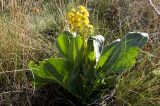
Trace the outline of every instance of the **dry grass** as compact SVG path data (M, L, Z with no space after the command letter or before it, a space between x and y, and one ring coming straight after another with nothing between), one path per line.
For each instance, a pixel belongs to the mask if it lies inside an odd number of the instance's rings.
M27 95L31 96L32 92L33 89L31 88L30 83L26 75L27 70L27 65L30 59L31 60L38 61L57 54L57 50L55 48L54 39L56 38L50 38L43 36L39 30L40 29L38 25L41 23L34 24L32 20L40 21L45 21L45 19L41 18L41 20L38 19L37 16L41 15L38 10L33 12L33 8L39 9L31 5L36 2L27 1L27 3L23 2L22 3L18 2L14 1L16 2L9 2L5 4L0 17L0 70L0 101L1 99L0 104L18 104L20 105L29 103L29 99ZM28 4L31 8L30 11L27 6ZM44 22L42 26L46 24ZM44 27L42 29L46 30ZM23 98L25 99L20 99Z
M58 56L57 50L55 48L55 39L61 31L66 29L65 12L66 12L67 0L40 0L36 1L32 0L1 0L0 11L0 69L0 105L32 105L31 100L33 96L37 94L33 95L34 89L30 84L26 76L28 60L38 61L51 56ZM160 104L159 90L160 88L159 84L160 84L159 76L153 74L152 72L156 70L159 71L160 61L160 42L160 18L157 14L153 7L150 5L148 0L104 0L95 0L89 1L77 0L76 4L83 4L88 5L91 14L90 18L95 27L95 34L101 34L105 36L108 43L122 36L130 31L138 31L145 32L149 33L150 38L149 42L144 49L139 57L137 64L130 72L123 74L120 78L116 89L115 100L116 105L121 105L119 106L128 105L142 106L145 105L155 105ZM153 0L153 1L157 8L159 5L159 0ZM43 92L46 92L43 88Z

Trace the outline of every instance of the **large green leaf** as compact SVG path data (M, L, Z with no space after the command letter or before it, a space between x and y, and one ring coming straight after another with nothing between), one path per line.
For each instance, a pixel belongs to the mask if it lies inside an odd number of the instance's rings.
M29 69L31 70L30 77L31 81L38 86L40 86L44 84L53 83L55 82L55 79L50 73L43 70L43 65L41 62L39 66L32 61L30 61L28 65Z
M81 48L83 43L83 41L81 36L74 36L69 32L66 31L61 34L59 36L57 40L57 46L62 55L68 59L69 60L73 62L74 64L77 55Z
M79 77L80 73L79 75L80 71L78 70L74 70L73 64L69 61L64 59L60 59L50 58L52 59L48 59L44 64L44 71L46 71L52 74L54 77L56 81L57 82L62 86L67 89L71 92L77 95L79 95L83 94L82 92L83 88L82 90L83 87L81 83L82 83L80 79L80 75Z
M69 72L72 72L73 68L71 67L67 67L71 65L71 63L64 59L56 58L50 58L46 60L43 62L43 71L50 73L55 79L58 83L64 86L65 85L66 85L68 77Z
M56 82L63 86L67 86L67 83L69 74L70 74L70 76L73 71L72 64L66 60L65 59L55 58L50 58L48 59L47 59L39 63L39 66L34 63L35 62L30 62L29 64L29 68L30 68L32 72L34 77L33 81L41 83L51 83ZM69 66L71 67L68 67Z
M96 69L98 69L102 67L106 62L112 54L112 51L120 41L120 39L118 39L114 41L110 44L104 47L102 54L97 64Z
M146 43L148 39L148 34L144 33L140 33L132 32L128 34L120 40L116 42L111 44L110 47L106 47L106 49L104 49L104 51L99 62L97 66L97 70L100 70L102 76L106 74L106 72L110 72L119 73L130 68L134 65L136 61L136 57L137 57L139 53L142 48Z
M70 42L68 48L68 59L72 61L74 64L75 62L75 58L76 60L77 55L81 49L83 42L82 37L80 36L75 36L77 37L72 37L70 38Z
M31 77L32 82L37 85L39 86L45 84L56 83L60 84L60 85L76 95L79 96L85 95L86 92L83 91L85 91L82 84L84 84L83 83L80 76L80 68L79 70L75 70L73 64L69 61L65 59L57 58L49 58L39 63L39 65L35 64L34 62L30 62L29 65L29 67L32 73L33 74L31 75L35 77Z
M67 57L68 55L68 49L70 41L70 37L72 37L72 34L68 31L64 31L66 32L61 33L58 38L57 41L57 46L59 50L64 57Z

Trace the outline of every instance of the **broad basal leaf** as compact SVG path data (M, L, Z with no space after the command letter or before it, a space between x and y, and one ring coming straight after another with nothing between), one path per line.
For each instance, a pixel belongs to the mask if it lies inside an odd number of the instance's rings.
M56 58L51 58L46 60L43 62L43 71L50 73L55 79L58 83L64 86L64 84L65 86L67 82L65 81L67 81L69 72L72 72L73 69L71 67L67 67L71 65L71 63L64 59Z
M82 36L74 36L76 37L71 37L70 40L68 48L68 59L72 61L74 64L75 62L75 60L77 55L81 49L83 42L82 38L80 37Z
M110 56L111 58L112 52L112 51L120 41L120 39L118 39L114 41L110 44L104 47L102 54L98 62L96 69L98 69L102 67L106 62L109 58Z
M74 63L77 55L81 48L83 43L83 41L81 37L82 36L73 36L70 32L66 32L61 34L60 35L57 40L57 46L59 50L62 54L62 55Z
M32 61L30 61L28 65L29 69L31 70L30 77L32 82L38 86L40 86L44 84L53 83L55 82L55 79L50 73L43 70L44 68L43 69L43 64L41 63L40 62L39 66Z
M142 48L146 43L148 39L149 38L147 33L144 33L132 32L128 34L120 40L115 42L108 46L112 46L110 47L106 47L97 66L97 70L101 70L101 74L102 76L107 72L114 72L118 73L130 68L135 64L136 60L136 58Z
M66 32L61 33L58 38L57 41L57 46L59 50L64 57L67 57L68 55L68 49L70 41L70 37L72 37L72 34L68 31L64 31Z

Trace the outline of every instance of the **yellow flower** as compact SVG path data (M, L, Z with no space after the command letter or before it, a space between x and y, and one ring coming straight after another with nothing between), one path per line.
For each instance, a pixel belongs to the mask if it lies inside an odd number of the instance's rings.
M82 14L87 17L89 17L89 12L87 11L83 11Z
M93 29L93 26L89 24L86 26L90 29Z
M85 17L83 17L83 20L82 18L84 25L88 25L89 23L89 19Z
M77 8L79 8L79 10L83 16L89 17L89 13L85 7L81 5Z
M74 14L71 12L70 11L67 15L67 16L69 19L73 18Z
M81 5L79 6L75 9L72 9L69 13L68 11L67 17L70 27L71 31L77 32L81 34L83 37L86 36L92 32L93 28L93 27L89 22L89 13L85 7Z
M78 7L80 11L85 11L87 9L82 5L78 6Z

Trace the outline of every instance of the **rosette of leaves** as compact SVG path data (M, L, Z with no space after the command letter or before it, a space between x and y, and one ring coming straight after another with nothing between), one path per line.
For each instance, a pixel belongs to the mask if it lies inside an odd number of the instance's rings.
M104 89L113 89L116 83L117 74L118 75L125 71L130 69L134 65L136 61L136 57L137 57L140 51L146 43L148 39L148 34L144 33L135 32L131 32L127 34L121 39L114 41L108 45L104 46L104 37L100 35L94 36L89 37L87 43L87 50L85 50L84 41L81 36L77 35L78 36L74 36L68 31L64 31L66 32L61 33L57 39L57 46L62 56L61 58L49 58L39 62L39 64L34 63L36 62L31 61L28 66L32 73L31 82L37 86L40 86L46 84L56 83L63 87L73 94L79 98L83 98L83 100L91 100L100 96Z

